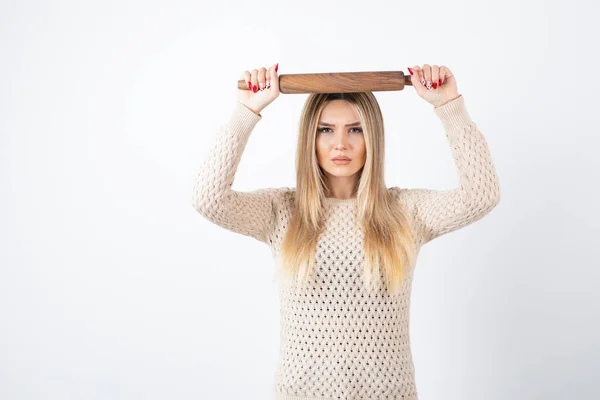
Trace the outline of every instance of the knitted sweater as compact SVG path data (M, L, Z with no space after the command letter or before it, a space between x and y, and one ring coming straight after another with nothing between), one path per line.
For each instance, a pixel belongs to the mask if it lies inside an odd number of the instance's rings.
M361 280L364 259L362 230L357 222L357 198L341 199L327 198L324 205L326 221L316 249L316 269L308 285L301 289L290 284L280 288L280 355L273 386L275 400L418 400L409 334L410 299L413 271L409 270L402 289L398 294L390 295L380 283L379 291L367 290ZM290 187L266 188L244 192L231 189L235 173L248 139L255 125L262 117L238 102L228 122L220 128L199 170L193 192L193 206L204 218L221 227L258 240L268 245L276 259L289 220L293 212L295 189ZM460 187L448 190L388 188L389 192L407 208L418 252L421 246L437 237L473 223L488 213L499 201L499 181L484 137L465 109L463 95L433 110L444 127L458 174Z

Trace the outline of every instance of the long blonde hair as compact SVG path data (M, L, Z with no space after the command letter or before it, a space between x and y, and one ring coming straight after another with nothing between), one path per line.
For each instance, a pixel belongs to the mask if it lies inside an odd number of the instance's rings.
M382 114L378 103L372 92L358 92L356 93L313 93L308 96L301 113L296 158L296 187L293 213L280 249L277 276L287 278L296 278L301 285L306 283L310 268L314 267L316 246L323 227L324 203L329 194L325 176L318 162L316 154L316 134L318 122L322 112L328 101L341 99L349 102L357 112L362 124L366 148L366 159L355 188L358 205L358 214L357 219L363 228L365 264L362 277L365 285L379 280L380 267L383 268L386 287L392 292L397 292L403 283L409 268L414 266L416 250L405 208L392 197L385 185L384 178L384 126Z

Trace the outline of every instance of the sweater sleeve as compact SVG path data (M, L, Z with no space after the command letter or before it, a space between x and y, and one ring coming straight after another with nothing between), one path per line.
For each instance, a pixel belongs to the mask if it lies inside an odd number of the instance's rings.
M394 193L400 196L406 205L412 218L421 243L424 244L440 236L466 226L480 219L488 213L499 203L500 197L499 180L484 136L470 117L465 107L464 98L461 96L439 107L433 109L442 122L458 174L459 187L448 190L416 189L401 189L397 187L392 188Z
M228 122L220 127L199 169L195 182L192 195L192 202L194 209L209 221L225 229L251 237L267 244L269 234L275 220L273 204L278 188L266 188L245 192L236 191L231 189L236 171L249 137L254 127L263 116L256 114L238 101Z

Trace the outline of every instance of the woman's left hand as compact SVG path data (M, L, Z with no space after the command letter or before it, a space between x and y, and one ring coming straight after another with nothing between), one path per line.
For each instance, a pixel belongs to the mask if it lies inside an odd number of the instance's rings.
M422 68L416 65L409 69L411 76L411 82L416 91L419 96L435 107L439 107L459 97L456 81L451 71L445 66L423 64Z

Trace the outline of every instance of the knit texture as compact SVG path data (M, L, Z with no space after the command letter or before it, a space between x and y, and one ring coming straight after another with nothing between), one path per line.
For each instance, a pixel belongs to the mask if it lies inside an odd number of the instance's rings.
M301 288L290 283L280 286L280 357L274 376L274 399L279 400L418 400L409 333L410 297L414 270L409 270L401 291L393 296L384 288L382 271L378 290L367 289L361 280L364 263L363 232L357 220L357 198L340 200L328 197L325 201L325 228L318 241L316 251L316 268L312 271L308 284ZM221 227L256 239L268 245L276 259L294 208L295 189L290 187L268 188L242 192L231 189L236 170L251 132L261 117L238 102L228 122L220 128L199 169L193 192L193 206L204 218ZM418 252L422 245L440 236L475 222L491 211L499 201L499 181L484 137L465 109L463 95L434 109L445 130L459 178L459 187L450 190L406 189L395 186L387 189L407 209Z

